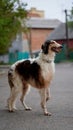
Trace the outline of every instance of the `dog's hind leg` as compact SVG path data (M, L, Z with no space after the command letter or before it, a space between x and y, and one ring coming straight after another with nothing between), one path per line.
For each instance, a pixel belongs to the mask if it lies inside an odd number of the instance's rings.
M24 100L25 97L29 89L29 86L28 85L24 83L23 86L22 90L22 94L20 100L25 110L31 110L31 108L27 106Z
M11 90L11 92L10 96L7 101L8 103L8 107L10 112L14 111L16 109L15 104L16 99L19 93L18 89L17 91L15 87L14 86Z
M16 78L14 78L13 71L11 68L8 72L8 80L10 88L10 95L8 99L7 100L7 104L9 112L10 111L14 111L16 109L15 104L16 99L19 93L19 87L17 86L19 86L16 81Z

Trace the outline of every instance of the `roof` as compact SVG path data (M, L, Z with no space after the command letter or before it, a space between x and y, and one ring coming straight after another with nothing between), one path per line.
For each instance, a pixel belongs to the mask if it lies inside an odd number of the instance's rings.
M62 40L65 39L66 39L66 34L65 23L61 23L51 34L46 38L50 40L52 39L53 40L61 40L62 38ZM68 31L68 35L69 39L73 39L73 29L70 29L69 27Z
M60 21L56 19L50 19L36 18L31 18L26 20L26 25L27 27L36 28L43 28L41 29L46 28L56 28L59 24L60 26L61 21Z

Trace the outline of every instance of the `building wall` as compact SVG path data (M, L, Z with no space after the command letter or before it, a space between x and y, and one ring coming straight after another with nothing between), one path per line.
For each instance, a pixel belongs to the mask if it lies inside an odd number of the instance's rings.
M53 30L54 29L31 29L31 47L32 51L35 51L40 50L41 45L43 44L47 37Z
M70 47L73 51L73 39L69 40L69 49Z

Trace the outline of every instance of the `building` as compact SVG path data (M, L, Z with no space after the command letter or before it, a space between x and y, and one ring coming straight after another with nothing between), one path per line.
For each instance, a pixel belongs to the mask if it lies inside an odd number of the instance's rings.
M56 28L60 25L61 21L60 21L57 19L45 19L44 16L44 11L42 10L38 10L35 8L31 8L31 9L27 11L28 13L26 21L25 19L20 22L22 22L22 26L26 26L27 29L28 27L28 32L27 34L25 33L20 34L20 36L17 36L16 40L14 41L12 46L11 50L15 50L16 48L16 51L20 51L23 52L28 50L29 52L30 50L29 51L30 48L32 52L35 51L39 50L41 46L41 45L45 40L48 35Z
M15 62L17 60L22 59L26 57L27 59L28 57L27 53L31 54L36 52L40 50L41 48L41 46L44 42L47 36L55 29L60 25L61 21L60 21L57 19L45 19L44 16L44 11L40 10L38 10L35 8L31 8L28 12L28 16L26 20L25 19L20 22L22 22L22 26L25 26L26 24L26 28L29 30L27 31L29 32L25 33L18 34L16 39L14 40L16 41L13 41L12 45L9 50L9 59L13 61L11 62ZM25 56L24 55L25 52Z
M59 20L55 19L51 20L52 19L35 18L31 18L26 20L26 25L28 29L27 35L26 33L24 33L18 34L16 38L13 42L11 47L9 49L9 62L11 63L24 58L28 58L29 56L27 55L31 54L33 57L34 53L36 53L41 49L41 45L43 44L46 39L48 35L50 35L51 32L60 25L61 22ZM24 21L22 21L23 26L24 25Z
M33 17L32 18L34 17L39 18L37 17L44 18L45 14L44 16L44 11L42 10L37 10L37 9L33 7L29 10L28 11L28 15L27 13L28 18L29 18Z
M30 31L28 33L30 34L31 48L32 52L35 51L39 50L42 44L45 40L48 35L56 28L60 25L61 22L59 20L55 19L50 19L36 18L31 18L27 20L26 19L26 23L27 29L28 27Z
M28 44L31 44L31 50L32 52L35 51L39 50L42 44L45 40L48 35L50 35L50 34L54 29L58 27L61 22L59 20L55 19L51 20L51 19L35 18L29 18L31 19L27 19L26 22L26 27L28 28L28 32L26 36L26 33L18 34L15 40L16 41L13 41L12 45L9 50L9 52L13 52L17 51L20 52L29 51L29 47L30 45ZM24 25L24 20L23 23Z

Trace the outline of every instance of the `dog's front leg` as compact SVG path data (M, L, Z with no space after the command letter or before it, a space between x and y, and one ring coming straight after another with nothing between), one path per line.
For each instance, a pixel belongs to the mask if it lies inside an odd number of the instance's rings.
M48 115L51 116L51 113L47 111L46 102L46 88L42 88L44 89L40 89L39 93L40 91L41 101L41 106L43 109L45 115L48 116Z
M50 93L50 88L47 87L46 90L46 101L47 101L51 98Z

